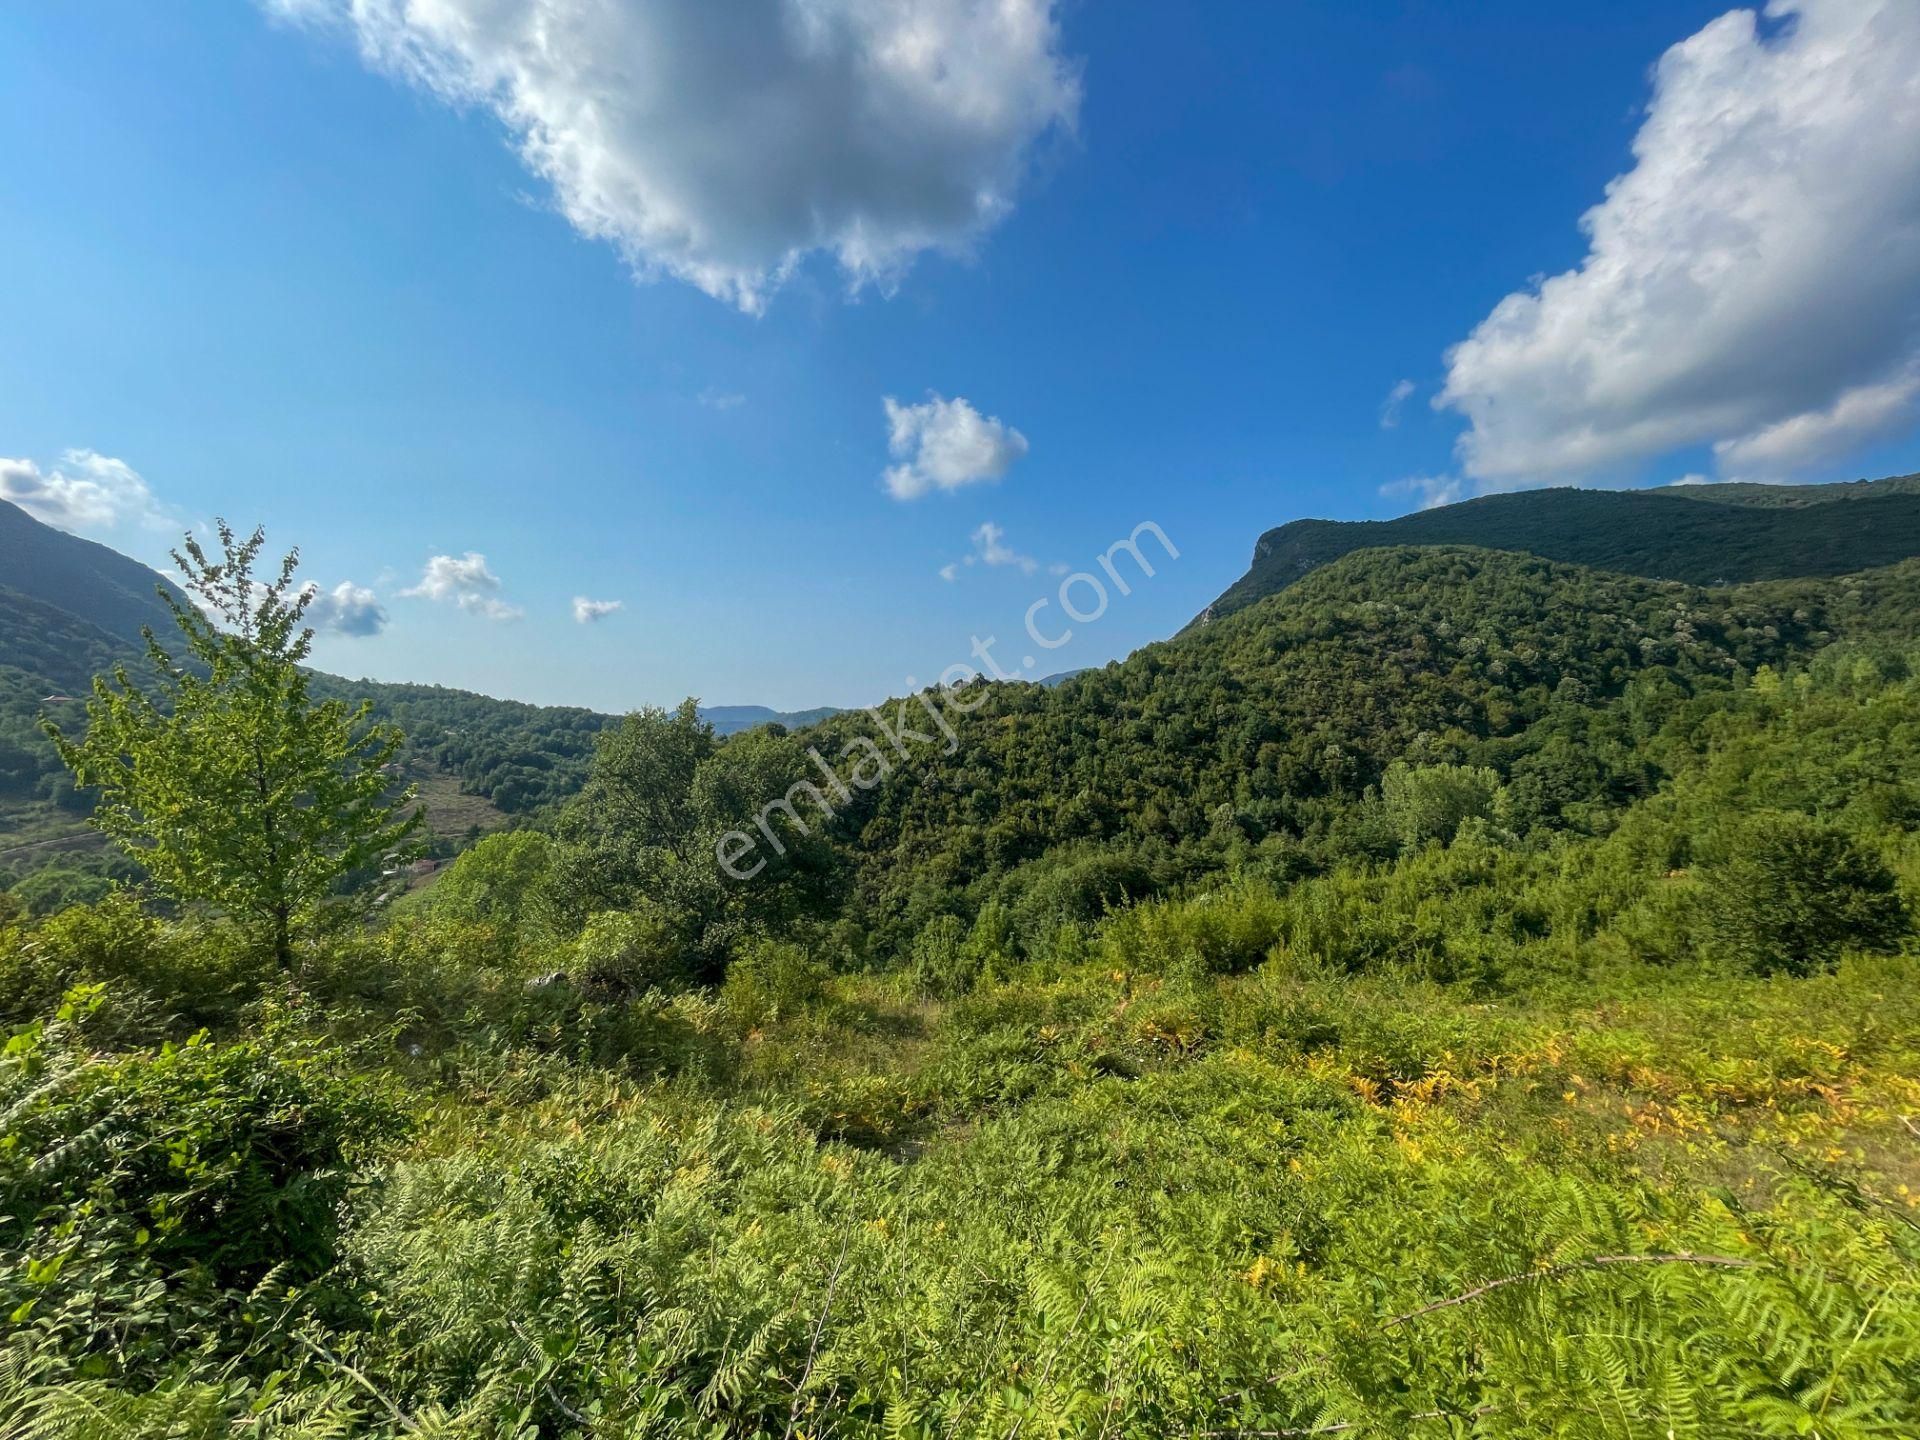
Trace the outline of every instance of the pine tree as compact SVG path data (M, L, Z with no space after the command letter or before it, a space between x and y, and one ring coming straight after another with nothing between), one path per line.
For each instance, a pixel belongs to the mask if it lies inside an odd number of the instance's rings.
M150 631L144 632L156 682L151 692L138 687L121 666L95 682L84 738L70 738L49 722L48 732L79 783L102 792L92 823L144 866L157 885L182 901L209 903L244 923L283 968L291 968L294 939L340 880L401 845L419 823L411 788L391 800L388 767L403 741L397 729L367 722L370 706L309 699L306 660L314 634L302 621L315 590L294 584L299 551L288 553L271 585L252 578L265 533L259 529L241 543L223 520L217 526L223 553L211 560L191 535L173 557L198 605L183 605L162 589L188 650L181 664Z

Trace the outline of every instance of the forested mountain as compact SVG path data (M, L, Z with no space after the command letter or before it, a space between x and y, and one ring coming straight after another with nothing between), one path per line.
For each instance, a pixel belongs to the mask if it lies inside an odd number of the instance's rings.
M1491 768L1505 788L1502 824L1521 836L1604 832L1615 812L1658 785L1642 744L1679 708L1762 667L1790 664L1839 639L1907 638L1920 618L1920 560L1844 578L1706 588L1642 579L1488 549L1396 548L1354 552L1247 610L1056 686L984 685L967 714L948 708L953 754L937 733L880 786L854 790L829 829L843 863L844 901L881 946L900 945L942 912L971 917L995 900L1013 906L1049 865L1070 868L1095 850L1131 894L1178 885L1210 872L1250 868L1278 879L1392 852L1397 843L1369 795L1392 762ZM803 744L850 767L862 737L880 737L865 713L843 715L784 742L790 780L814 779ZM919 706L904 706L905 719L934 734Z
M64 532L38 521L11 502L0 501L0 586L62 611L128 643L136 641L143 625L170 625L170 614L156 593L161 585L180 596L171 579L103 545ZM0 650L0 662L14 663L11 650Z
M1382 521L1295 520L1260 536L1249 571L1204 611L1195 625L1233 613L1351 551L1378 546L1449 544L1528 552L1545 558L1640 576L1706 585L1849 573L1920 555L1920 476L1815 486L1695 485L1625 492L1562 488L1489 496Z
M978 684L790 730L716 736L691 706L635 714L598 734L580 791L536 826L485 838L400 904L317 917L282 969L232 916L204 906L164 919L127 892L40 918L0 895L0 1300L0 1410L29 1434L650 1435L1346 1435L1883 1437L1909 1434L1920 1396L1920 1155L1910 1132L1920 1065L1920 558L1851 574L1700 588L1482 548L1426 546L1352 552L1212 625L1056 685ZM426 690L415 723L443 723Z

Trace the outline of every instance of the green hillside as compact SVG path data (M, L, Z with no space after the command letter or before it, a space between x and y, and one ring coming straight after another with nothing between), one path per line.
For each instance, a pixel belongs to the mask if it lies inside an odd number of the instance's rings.
M1700 588L1478 548L1401 547L1354 552L1212 626L1055 686L983 685L952 696L891 703L893 773L868 790L851 783L870 715L718 739L693 711L639 713L600 735L584 786L551 827L489 838L385 922L314 926L285 974L217 913L160 918L126 898L0 923L0 1013L15 1029L0 1075L0 1410L24 1433L208 1437L246 1430L347 1435L1260 1436L1898 1436L1920 1408L1920 936L1920 560L1847 576ZM806 797L768 821L783 847L749 882L722 876L714 841L817 768L809 749L837 764L851 801L824 823Z
M1523 835L1604 832L1614 812L1658 783L1637 747L1674 710L1761 666L1790 664L1841 638L1905 637L1920 618L1920 561L1841 579L1707 588L1639 579L1498 551L1406 547L1353 553L1241 613L1055 686L986 686L971 714L953 716L955 753L927 743L882 786L855 793L833 824L848 905L882 945L902 945L935 917L998 904L1013 914L1044 872L1070 870L1094 850L1134 894L1248 866L1277 879L1383 853L1378 815L1362 802L1391 761L1494 767L1509 790L1507 824ZM785 742L787 776L808 778L803 743L833 757L876 728L861 714L841 716Z
M10 503L0 502L0 707L0 875L27 873L54 859L70 864L74 841L82 850L85 798L77 798L38 721L73 708L90 690L92 677L119 663L145 665L140 630L151 625L164 638L174 630L171 614L155 592L163 584L180 596L170 580L115 551L44 525ZM352 701L372 700L378 718L400 725L409 737L406 762L452 828L441 833L456 840L475 823L489 829L555 805L580 789L596 735L616 718L578 707L531 705L444 687L322 676L315 692ZM755 705L716 710L716 729L729 734L769 722L801 726L834 713L830 708L787 714Z
M41 523L10 502L0 501L0 585L62 610L110 635L133 641L144 625L170 626L169 613L155 592L163 584L178 593L171 580L103 545L68 534ZM0 659L9 659L8 652L0 652Z
M1920 555L1920 475L1876 481L1817 486L1705 485L1631 491L1552 489L1488 496L1384 521L1297 520L1261 535L1248 573L1227 589L1195 623L1220 618L1290 585L1311 571L1357 549L1394 545L1466 545L1527 552L1549 559L1634 575L1706 585L1850 573Z

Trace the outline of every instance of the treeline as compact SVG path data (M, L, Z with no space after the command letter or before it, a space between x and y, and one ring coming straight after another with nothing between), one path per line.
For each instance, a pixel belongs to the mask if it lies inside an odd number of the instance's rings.
M560 802L581 789L598 734L618 718L581 708L537 706L436 686L336 680L326 676L319 689L348 700L370 699L379 718L399 727L407 735L407 756L443 773L455 776L466 793L482 796L510 815L529 815Z

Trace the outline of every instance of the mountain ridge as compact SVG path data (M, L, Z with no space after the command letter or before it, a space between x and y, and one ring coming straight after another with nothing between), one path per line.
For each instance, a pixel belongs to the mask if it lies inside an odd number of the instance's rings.
M1400 545L1466 545L1536 554L1542 558L1647 578L1712 585L1842 574L1889 565L1920 554L1920 474L1809 486L1706 485L1615 491L1560 487L1481 497L1381 521L1295 520L1264 532L1256 542L1249 569L1185 628L1184 633L1285 588L1319 567L1358 549Z

